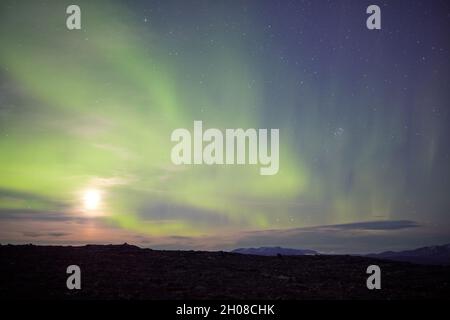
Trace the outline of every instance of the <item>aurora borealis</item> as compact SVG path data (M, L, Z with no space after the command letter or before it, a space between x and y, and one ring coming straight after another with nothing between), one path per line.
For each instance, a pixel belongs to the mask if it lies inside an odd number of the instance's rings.
M352 249L352 241L364 244L354 249L403 247L450 241L449 222L450 152L449 5L444 1L381 1L382 30L367 30L365 9L371 2L359 1L76 1L82 12L82 30L66 30L66 1L1 1L0 12L0 242L79 243L133 242L154 247L189 248L232 248L250 234L254 245L288 245L292 247L332 248L324 243L323 230L346 230L332 250ZM174 166L170 160L172 130L190 127L196 119L213 128L280 128L280 167L276 176L260 176L256 166Z

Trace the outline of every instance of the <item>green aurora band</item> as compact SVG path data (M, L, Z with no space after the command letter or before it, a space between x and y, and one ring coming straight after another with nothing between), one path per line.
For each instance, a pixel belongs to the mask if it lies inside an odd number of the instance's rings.
M270 107L284 112L269 111L265 100L266 76L248 50L248 40L235 37L219 27L225 23L223 12L233 10L222 3L210 4L209 18L216 23L214 38L220 45L208 47L181 39L184 55L172 50L160 27L142 23L142 16L113 2L81 1L83 27L81 31L68 31L65 26L67 1L58 1L51 5L40 5L35 1L16 4L12 13L5 1L0 6L0 62L3 74L11 85L10 96L2 100L0 148L0 189L4 190L0 199L0 208L79 215L82 190L97 188L104 193L101 219L106 223L150 236L199 236L231 231L301 227L324 223L340 223L372 219L376 214L390 219L395 212L397 219L408 212L397 201L408 180L402 171L386 171L373 163L389 163L397 144L408 138L399 131L401 110L393 110L376 117L359 108L353 109L354 125L368 124L368 135L362 138L338 132L332 144L322 133L328 120L343 113L342 99L324 97L320 89L306 84L302 93L287 88L284 100ZM177 128L192 128L193 120L202 120L206 128L280 128L280 172L273 176L258 175L258 166L173 166L170 160L170 133ZM424 143L411 165L424 176L430 172L439 140L436 132L436 143L431 145ZM436 121L418 113L416 126L430 133L438 127ZM205 220L170 213L174 207L201 212ZM335 92L342 89L338 79L331 79L327 90ZM318 169L315 164L318 157L325 157L330 165ZM367 96L353 98L348 107L365 103ZM352 173L351 189L342 188L343 182ZM194 24L185 30L185 37L193 36L196 31ZM246 38L257 39L263 37L256 28ZM382 98L370 102L375 108L387 102ZM383 137L396 133L398 141L388 142ZM288 70L280 70L286 72L286 84L294 77ZM157 212L162 206L168 212L163 217ZM219 223L210 221L207 216L217 216ZM323 154L323 146L333 157ZM429 96L435 92L421 92ZM301 109L293 112L300 103Z

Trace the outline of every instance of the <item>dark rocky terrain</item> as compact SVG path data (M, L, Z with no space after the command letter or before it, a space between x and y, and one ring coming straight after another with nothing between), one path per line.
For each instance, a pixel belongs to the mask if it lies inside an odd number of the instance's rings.
M257 248L239 248L232 251L234 253L249 254L265 256L269 256L286 255L292 256L305 255L315 255L320 253L313 250L305 249L296 249L277 247L261 247Z
M450 267L416 265L408 263L382 260L367 257L314 255L310 256L279 256L271 257L219 252L179 251L158 251L125 245L69 247L55 246L8 246L0 246L0 298L75 299L437 299L448 299L450 295ZM372 264L380 265L382 272L382 289L370 291L366 287L366 267ZM81 290L67 290L66 285L66 267L73 264L79 265L82 273Z

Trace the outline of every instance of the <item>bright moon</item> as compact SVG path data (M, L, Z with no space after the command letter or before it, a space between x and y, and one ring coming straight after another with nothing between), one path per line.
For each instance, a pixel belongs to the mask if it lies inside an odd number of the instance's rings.
M84 207L85 209L90 211L98 209L101 199L101 195L99 191L94 189L92 189L84 192L83 197L83 201Z

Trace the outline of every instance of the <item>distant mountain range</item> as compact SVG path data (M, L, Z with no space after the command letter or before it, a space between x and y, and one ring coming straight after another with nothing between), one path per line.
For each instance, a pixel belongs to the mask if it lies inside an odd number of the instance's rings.
M388 251L376 254L370 254L364 256L368 257L391 260L398 261L409 262L418 264L439 265L450 265L450 244L441 245L424 247L412 250L394 252L392 251Z
M246 254L251 255L269 256L286 255L294 256L303 255L315 255L319 253L313 250L303 249L294 249L278 247L260 247L258 248L239 248L232 251L234 253Z
M397 261L429 265L450 265L450 244L446 244L444 245L440 245L424 247L412 250L400 251L395 252L391 251L382 252L382 253L362 255L366 257ZM246 254L250 255L271 256L282 255L291 256L314 255L322 254L316 251L305 249L294 249L278 247L260 247L258 248L241 248L231 251L234 253Z

